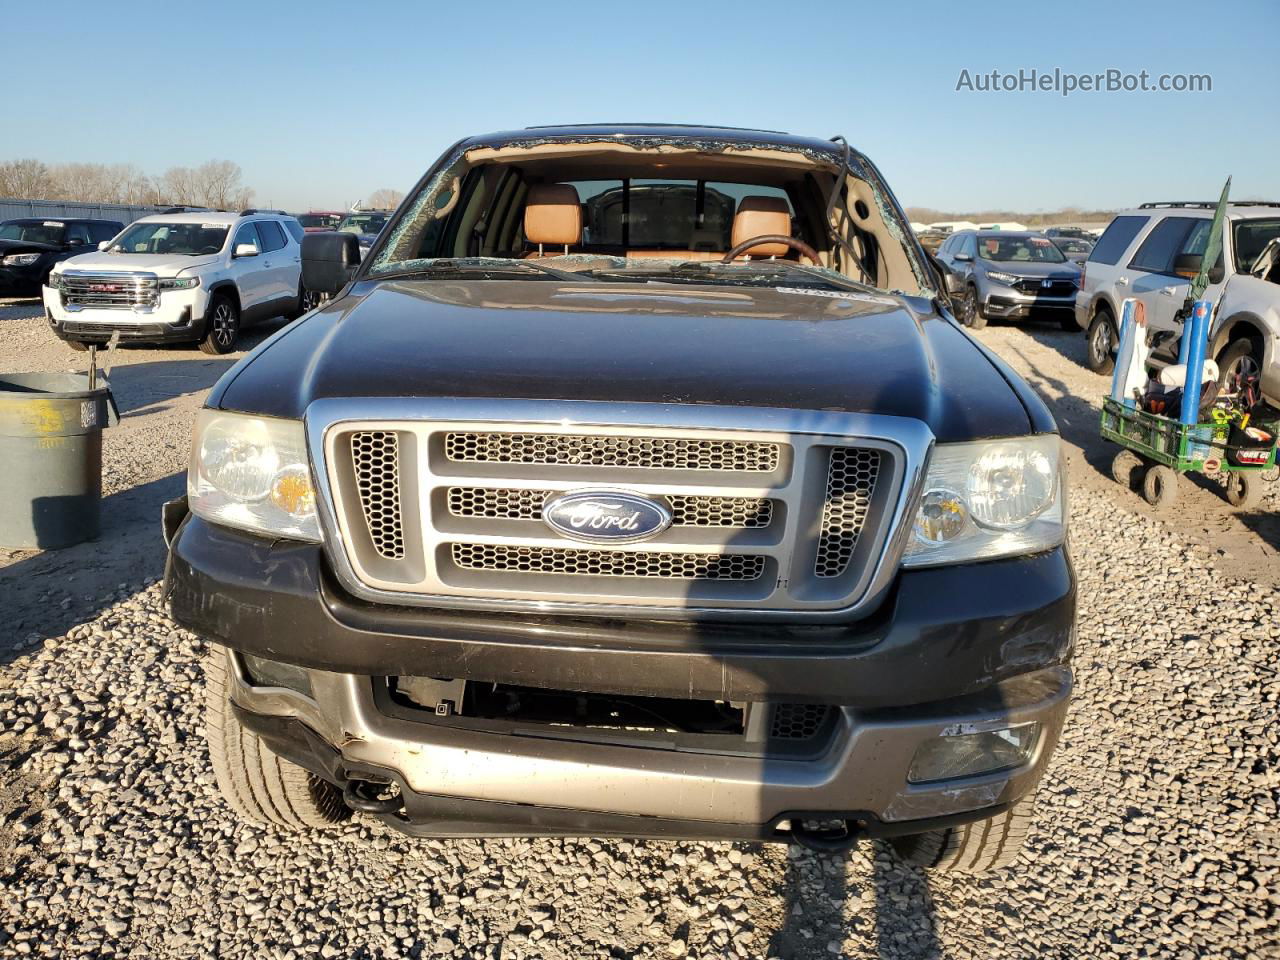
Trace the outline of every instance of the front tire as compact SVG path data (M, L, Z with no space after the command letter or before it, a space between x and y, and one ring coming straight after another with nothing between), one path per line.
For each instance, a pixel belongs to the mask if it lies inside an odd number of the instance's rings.
M1028 796L1015 802L1006 811L986 820L912 835L891 838L890 843L898 857L908 863L933 870L966 873L979 873L1011 866L1016 860L1023 847L1033 821L1034 797Z
M229 695L228 651L215 645L206 658L206 691L205 718L206 738L217 783L226 802L239 819L257 824L299 830L331 827L350 817L351 811L345 805L337 788L301 767L272 753L260 738L243 727L232 710Z
M1253 343L1248 339L1240 338L1231 342L1227 348L1220 356L1218 363L1220 373L1219 380L1219 388L1223 391L1229 390L1237 373L1248 379L1259 378L1261 369L1261 362L1255 352Z
M239 335L240 323L239 310L232 300L224 295L216 295L211 302L208 313L206 334L199 344L199 349L206 354L217 355L226 354L234 349Z
M987 320L975 286L969 285L965 290L961 303L962 323L974 330L980 330L986 327Z
M1227 476L1225 492L1228 501L1234 508L1247 510L1256 507L1262 497L1264 490L1263 481L1261 475L1241 472L1230 472Z
M1113 351L1119 340L1109 311L1099 310L1088 328L1086 356L1087 366L1093 372L1103 375L1113 372L1115 362Z

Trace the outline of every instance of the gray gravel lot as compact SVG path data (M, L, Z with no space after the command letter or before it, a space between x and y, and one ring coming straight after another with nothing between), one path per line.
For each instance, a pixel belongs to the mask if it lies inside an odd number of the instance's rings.
M128 415L106 441L109 535L97 544L52 555L0 553L0 943L0 957L538 957L1251 957L1280 956L1280 725L1280 605L1271 512L1246 523L1219 510L1210 489L1186 489L1178 516L1161 517L1098 472L1099 452L1090 445L1087 404L1106 384L1075 364L1076 340L1056 331L992 327L982 338L1031 378L1053 403L1073 443L1072 537L1080 576L1079 687L1064 739L1041 791L1037 823L1018 869L978 878L932 876L895 865L877 844L840 859L752 844L590 841L413 841L360 818L331 834L299 838L235 824L215 794L200 727L201 642L170 624L159 602L158 502L180 487L191 417L224 364L186 350L119 350L114 378ZM84 362L54 340L30 308L0 305L0 370L61 368Z

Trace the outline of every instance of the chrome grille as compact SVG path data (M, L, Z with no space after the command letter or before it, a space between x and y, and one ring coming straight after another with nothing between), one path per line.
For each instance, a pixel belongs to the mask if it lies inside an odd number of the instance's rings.
M912 504L932 435L901 420L854 414L662 405L455 398L335 398L314 401L307 413L307 435L321 478L320 502L328 552L340 581L355 595L372 601L449 608L672 618L700 615L770 617L847 615L890 586L898 555L889 556L890 534ZM569 493L625 490L671 508L674 524L639 542L590 543L553 528L541 517L546 501Z
M651 437L489 432L450 432L444 437L446 459L457 462L555 465L722 471L769 472L778 468L780 452L779 444L747 441Z
M878 450L856 447L836 447L831 450L822 520L815 566L816 576L823 578L839 577L847 571L868 516L871 499L880 468L881 455Z
M350 450L363 518L375 550L384 559L398 560L405 556L405 540L400 495L399 437L395 431L361 431L350 434Z
M136 273L91 273L68 270L61 274L61 294L64 305L71 307L87 307L128 309L137 306L154 306L157 295L157 281L155 275Z
M639 551L518 547L498 544L453 543L451 547L453 562L465 569L524 574L560 574L611 577L647 577L667 579L753 581L762 575L765 565L765 557L745 554L710 554Z
M684 495L677 494L664 497L671 508L674 526L710 527L751 529L768 527L773 517L773 502L767 498ZM488 488L454 486L448 490L449 511L455 516L469 518L507 519L536 521L542 519L542 505L559 491L540 489Z

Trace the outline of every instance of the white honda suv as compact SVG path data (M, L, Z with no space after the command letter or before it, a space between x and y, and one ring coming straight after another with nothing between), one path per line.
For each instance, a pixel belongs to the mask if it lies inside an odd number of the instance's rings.
M296 219L279 211L249 209L237 214L217 211L173 212L145 217L132 223L112 240L100 243L98 252L73 257L57 265L43 291L46 314L56 334L75 349L109 340L117 332L122 341L150 343L182 341L197 343L205 353L222 354L234 349L241 328L276 316L297 317L310 304L300 280L300 241L305 232Z

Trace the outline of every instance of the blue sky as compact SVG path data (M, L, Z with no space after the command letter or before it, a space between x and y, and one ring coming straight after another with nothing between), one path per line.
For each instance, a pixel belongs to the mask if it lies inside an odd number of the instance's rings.
M0 102L0 157L135 163L149 172L216 159L236 160L260 202L294 209L338 206L384 186L407 190L441 150L464 135L544 123L624 120L690 122L762 127L825 137L841 133L877 163L903 204L950 209L1122 206L1150 199L1212 197L1230 172L1236 197L1280 197L1280 126L1273 121L1280 78L1280 4L1268 0L1133 4L1090 0L1050 3L654 2L593 6L588 16L568 4L488 2L448 5L389 2L99 2L29 3L5 2L0 42L7 92ZM957 93L959 75L1055 68L1080 74L1107 70L1211 74L1212 93Z

